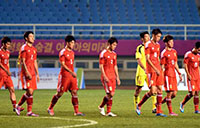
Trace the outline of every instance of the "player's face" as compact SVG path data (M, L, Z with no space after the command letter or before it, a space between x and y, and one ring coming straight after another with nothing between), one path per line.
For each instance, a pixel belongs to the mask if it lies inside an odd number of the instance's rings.
M26 38L28 43L29 43L33 44L34 42L34 34L30 33L28 36L28 38Z
M161 38L162 34L160 33L156 35L153 34L153 39L155 42L159 42Z
M6 44L3 44L3 48L5 49L9 49L11 44L11 42L7 42Z
M147 42L151 39L150 38L149 34L145 34L143 40L143 42Z
M169 48L173 48L174 44L173 38L172 40L169 40L167 44Z
M199 54L200 52L200 48L195 48L196 53Z
M111 51L115 50L116 46L117 48L117 43L115 42L110 45L110 49Z
M69 46L67 46L69 49L73 49L75 44L75 41L73 40L70 42L66 44Z

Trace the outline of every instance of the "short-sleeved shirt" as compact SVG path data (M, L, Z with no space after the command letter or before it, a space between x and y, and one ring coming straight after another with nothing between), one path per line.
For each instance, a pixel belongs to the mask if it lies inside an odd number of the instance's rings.
M64 60L65 65L72 71L74 71L74 65L73 67L74 61L74 53L71 49L70 51L64 48L64 49L61 50L59 54L59 58L60 62L63 62ZM61 71L60 72L62 76L71 75L69 72L62 67L61 66Z
M114 71L114 66L118 65L117 64L117 55L113 50L112 52L106 49L105 49L100 53L99 58L99 64L103 64L103 66L106 76L110 79L114 79L116 78L115 69Z
M155 67L159 69L158 70L162 71L161 70L159 58L160 54L160 44L156 42L157 43L153 43L152 41L150 41L146 43L145 46L145 55L149 55L149 58ZM147 71L150 73L155 72L153 68L147 63L146 65L147 67Z
M10 52L8 50L4 51L1 49L0 50L0 57L1 63L8 71L9 69L9 62ZM6 72L1 68L0 69L0 76L8 76Z
M146 69L146 59L145 54L144 50L145 52L144 45L145 44L139 44L141 45L137 46L136 53L135 55L136 59L140 59L141 62ZM146 75L144 70L143 70L139 64L138 63L136 74L136 76L145 76Z
M25 63L29 72L31 75L35 75L35 69L34 62L37 58L37 49L33 46L30 47L28 44L24 44L24 46L23 44L20 50L21 51L20 53L20 57L21 59L25 58ZM22 73L25 74L25 70L23 65L22 68Z
M165 69L164 75L166 76L175 77L176 77L175 69L175 65L177 62L177 53L175 49L168 50L164 49L161 53L161 65L164 65Z
M185 54L184 59L184 63L188 65L187 66L190 76L191 74L191 79L194 80L200 79L199 68L200 55L198 54L195 55L195 54L190 51L189 51Z

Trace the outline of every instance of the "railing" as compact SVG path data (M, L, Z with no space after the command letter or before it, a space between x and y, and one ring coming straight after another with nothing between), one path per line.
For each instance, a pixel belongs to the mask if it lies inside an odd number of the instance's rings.
M196 25L186 24L0 24L0 37L7 36L18 39L22 39L23 37L23 33L26 31L30 30L34 32L35 34L35 38L38 39L64 39L64 38L67 34L71 34L73 35L78 39L106 39L109 37L114 36L120 39L139 39L139 33L143 31L148 31L150 34L153 28L160 28L163 33L163 35L168 34L170 34L176 38L174 39L180 39L184 40L191 39L200 39L200 24Z

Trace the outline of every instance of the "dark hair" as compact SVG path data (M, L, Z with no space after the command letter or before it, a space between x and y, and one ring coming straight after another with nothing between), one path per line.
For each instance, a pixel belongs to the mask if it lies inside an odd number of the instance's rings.
M12 41L11 40L9 37L6 36L1 39L1 43L2 45L7 43Z
M140 34L140 38L144 38L144 35L147 34L149 35L149 32L147 31L142 32Z
M67 35L65 38L65 42L70 42L74 40L76 42L75 38L71 35Z
M161 30L158 28L152 30L152 34L156 35L160 33L161 34L162 34Z
M167 35L163 37L163 42L167 43L169 41L173 39L173 36L169 35Z
M198 40L195 44L195 48L197 49L200 48L200 42Z
M110 45L114 43L114 42L118 43L118 40L114 37L110 37L112 38L109 38L108 42Z
M24 33L24 40L26 41L25 37L26 38L28 38L29 34L35 34L31 31L28 31Z

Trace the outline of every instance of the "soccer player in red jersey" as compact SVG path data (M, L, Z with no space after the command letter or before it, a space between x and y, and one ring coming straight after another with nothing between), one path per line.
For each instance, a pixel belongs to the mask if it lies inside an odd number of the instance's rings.
M18 111L19 110L22 104L26 101L27 101L27 116L40 116L38 115L33 113L32 111L33 97L33 93L36 88L37 90L37 83L38 81L39 83L39 76L37 60L37 49L33 46L34 40L34 34L32 31L28 31L24 33L24 38L26 42L20 49L21 53L20 51L21 58L22 68L21 70L24 78L25 78L26 88L27 88L26 92L21 98L17 106ZM36 83L36 78L37 80L37 82Z
M150 91L146 93L140 102L137 106L136 108L136 112L139 116L141 113L140 111L141 107L146 100L153 95L156 95L157 93L157 105L156 110L157 108L156 116L161 116L166 117L166 115L162 114L161 106L162 100L162 86L164 83L163 73L161 69L159 57L160 53L160 44L158 43L162 35L162 33L160 29L153 29L152 32L152 40L146 43L145 46L145 52L147 63L146 62L147 70L147 75L149 82L148 81L148 86L150 89Z
M172 99L176 96L177 92L177 82L175 70L176 70L179 75L180 81L182 81L182 77L180 72L179 69L177 62L177 53L175 49L173 49L174 44L173 39L174 38L170 35L166 35L163 39L163 41L165 44L165 48L161 53L161 65L162 69L164 72L164 86L166 93L167 91L167 96L163 99L162 104L166 102L168 107L169 113L169 115L174 116L178 116L178 114L177 114L172 111L172 107L171 100Z
M77 93L78 89L77 80L77 76L75 72L74 71L74 65L73 67L74 61L74 53L72 50L74 46L76 41L74 37L70 35L69 35L65 37L66 46L60 51L59 55L59 59L61 64L61 68L58 80L57 90L57 94L54 95L51 101L51 103L47 111L52 117L54 114L53 107L54 107L58 100L63 94L69 90L72 96L71 100L74 107L74 115L77 116L84 116L84 114L80 112L79 111L78 106L79 108L78 101L78 97Z
M118 41L115 37L111 37L108 41L108 47L101 52L99 56L99 67L101 71L101 81L104 87L106 94L104 97L102 102L98 108L99 108L101 114L105 116L117 116L117 115L111 112L112 102L112 98L114 95L115 94L116 82L117 80L117 84L120 85L121 82L120 81L118 73L117 60L117 55L114 51L118 43ZM107 105L107 112L105 115L104 106Z
M188 93L180 104L180 110L183 114L184 110L184 106L194 95L194 99L193 101L194 103L195 113L199 114L200 113L199 108L199 99L200 81L199 64L200 58L200 54L199 56L200 50L200 42L196 42L195 46L192 50L187 52L184 57L184 66L187 76Z
M19 114L19 112L16 108L16 99L14 87L11 77L11 73L9 69L9 61L10 53L8 49L9 49L11 43L11 39L8 37L3 37L1 41L2 46L0 50L0 90L3 84L6 90L7 89L8 89L10 94L10 99L13 106L13 111L14 111L17 113L15 114Z

